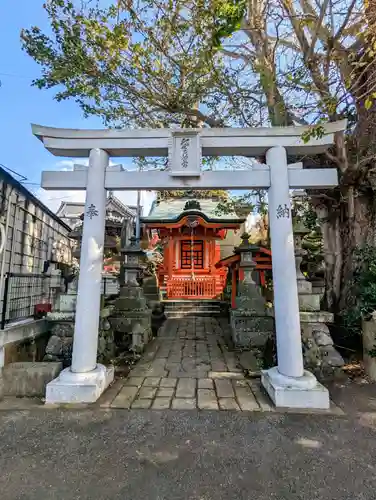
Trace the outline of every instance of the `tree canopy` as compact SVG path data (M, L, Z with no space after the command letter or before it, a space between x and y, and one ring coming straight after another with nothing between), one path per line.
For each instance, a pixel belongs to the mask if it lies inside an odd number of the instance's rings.
M174 124L183 127L257 126L312 125L308 136L322 134L324 122L347 118L348 132L336 134L334 147L320 158L303 158L305 163L337 166L340 174L340 188L327 193L310 193L312 204L320 217L324 239L327 275L327 303L333 310L344 300L346 283L355 247L376 241L376 209L374 202L376 183L374 164L376 149L375 105L376 93L375 63L376 43L375 3L358 0L118 0L102 6L100 1L84 3L64 0L50 0L44 5L52 28L48 34L36 26L22 30L22 46L41 66L41 76L33 83L41 88L55 88L57 100L75 99L86 115L99 115L107 125L114 127L168 127Z

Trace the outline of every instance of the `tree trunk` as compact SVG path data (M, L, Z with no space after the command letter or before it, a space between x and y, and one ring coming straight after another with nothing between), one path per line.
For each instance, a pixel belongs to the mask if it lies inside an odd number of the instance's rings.
M335 209L332 203L325 202L316 206L316 211L321 222L323 238L323 248L326 267L325 279L326 283L325 304L327 309L338 314L345 309L354 298L350 292L352 275L354 270L354 252L356 248L362 248L366 245L375 245L376 239L376 210L374 193L370 191L366 194L356 196L346 203L342 203ZM352 196L350 189L350 197Z

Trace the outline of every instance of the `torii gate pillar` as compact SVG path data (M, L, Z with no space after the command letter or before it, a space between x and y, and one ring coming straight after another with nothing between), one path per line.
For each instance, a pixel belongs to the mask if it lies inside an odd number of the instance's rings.
M266 154L266 161L270 169L270 187L268 193L270 234L271 238L273 282L278 366L262 372L262 384L277 407L303 408L310 407L328 409L330 404L328 390L317 381L314 375L303 369L303 361L298 297L295 261L293 233L289 190L288 169L286 150L282 147L275 147L268 150Z

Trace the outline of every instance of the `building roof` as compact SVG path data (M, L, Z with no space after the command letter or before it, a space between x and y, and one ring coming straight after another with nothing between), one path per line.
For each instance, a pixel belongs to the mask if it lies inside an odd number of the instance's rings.
M9 173L4 169L0 166L0 177L8 184L14 187L16 190L24 195L26 199L30 201L57 222L68 231L72 230L60 217L51 210L32 193L22 184L18 181Z
M194 213L202 215L205 220L219 222L238 222L240 225L246 218L240 218L234 213L220 214L218 211L219 200L209 198L205 199L193 200L200 204L200 209L196 209L184 210L186 203L192 201L192 198L171 198L171 199L160 201L154 201L153 203L148 217L142 217L141 221L145 223L160 222L176 222L183 216L189 213Z
M84 212L85 204L84 202L62 202L57 212L58 216L66 218L79 218L82 213ZM108 205L112 204L121 213L125 215L126 214L130 217L136 217L136 210L134 210L134 207L130 207L122 203L118 198L111 194L107 199L106 206L108 210Z

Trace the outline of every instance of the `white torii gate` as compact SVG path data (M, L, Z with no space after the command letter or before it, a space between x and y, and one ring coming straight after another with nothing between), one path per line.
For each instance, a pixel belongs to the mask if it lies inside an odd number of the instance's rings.
M52 190L86 190L85 219L82 241L72 361L72 366L64 370L57 379L47 385L46 403L95 401L113 379L113 372L96 362L100 305L101 276L104 238L106 190L224 189L229 190L267 188L268 193L274 291L274 304L277 344L278 366L263 372L261 382L277 406L294 407L329 408L329 393L310 372L304 370L303 361L289 189L318 189L334 187L338 184L336 169L303 169L301 164L287 165L287 155L322 154L333 142L335 133L346 129L346 121L326 124L324 136L306 143L301 139L307 127L223 129L89 130L61 129L32 125L32 131L53 155L67 157L89 157L89 167L75 166L73 171L47 171L42 173L42 188ZM266 165L256 165L249 171L201 171L201 155L208 156L226 156L241 155L249 157L266 155ZM109 157L130 157L135 156L169 156L169 171L126 172L120 165L109 167Z

